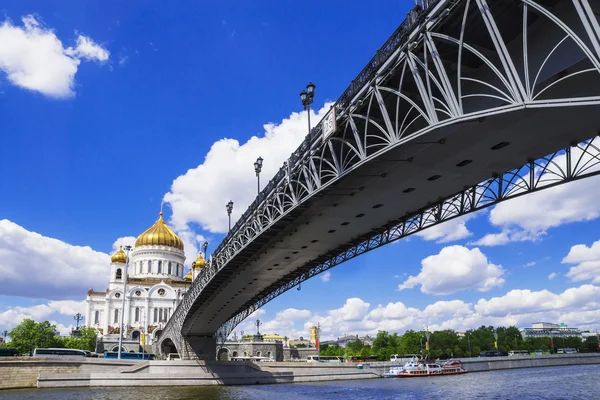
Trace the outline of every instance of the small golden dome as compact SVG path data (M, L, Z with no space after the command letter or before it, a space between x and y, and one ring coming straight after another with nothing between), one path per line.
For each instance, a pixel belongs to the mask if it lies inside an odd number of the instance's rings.
M111 261L113 263L121 263L125 264L127 262L127 258L126 253L122 250L122 246L120 246L120 248L113 256L112 254Z
M185 275L184 280L191 281L193 280L193 277L192 270L191 270Z
M202 252L200 252L198 256L194 262L192 264L192 268L195 269L200 269L205 267L206 262L203 256Z
M141 234L136 240L135 247L142 246L168 246L184 251L184 246L182 240L167 226L162 217L163 214L161 210L159 218L154 225Z

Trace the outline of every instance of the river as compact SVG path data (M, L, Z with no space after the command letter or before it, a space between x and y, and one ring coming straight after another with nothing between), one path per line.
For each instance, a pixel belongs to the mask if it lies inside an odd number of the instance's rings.
M575 366L520 369L475 373L456 376L445 376L426 378L397 378L350 381L245 386L114 388L42 389L10 390L0 392L0 400L140 400L158 399L163 400L238 400L259 399L263 400L298 399L346 399L365 400L404 399L455 399L459 400L478 399L490 400L495 399L551 399L555 400L590 399L598 398L600 391L600 364L599 365Z

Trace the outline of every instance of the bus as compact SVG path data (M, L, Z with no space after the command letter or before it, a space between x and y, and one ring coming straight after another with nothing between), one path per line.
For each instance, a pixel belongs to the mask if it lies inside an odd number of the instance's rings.
M242 361L261 362L272 362L276 361L271 358L267 357L253 356L240 356L236 357L231 357L230 361Z
M33 357L61 357L65 356L76 357L87 357L86 351L74 349L54 348L36 348L33 353Z
M20 354L17 349L13 348L0 348L0 357L8 357L19 356Z
M307 362L312 362L331 363L342 363L344 362L342 357L334 356L314 356L310 355L312 356L307 356Z
M155 354L151 353L133 352L121 352L121 360L152 360L156 359ZM118 351L104 351L104 358L109 359L118 359Z
M508 352L508 356L523 356L528 355L530 354L528 350L512 350Z
M572 354L577 353L577 350L574 348L559 348L556 353L559 354Z

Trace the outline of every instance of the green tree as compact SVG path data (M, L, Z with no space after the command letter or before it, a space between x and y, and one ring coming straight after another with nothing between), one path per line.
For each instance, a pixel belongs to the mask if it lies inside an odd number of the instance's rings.
M11 345L15 348L22 354L27 354L38 347L63 347L63 344L61 340L57 335L56 326L47 321L37 323L30 319L25 319L22 323L15 327L9 334L11 338Z
M97 332L95 328L89 327L84 326L79 328L79 336L73 336L62 339L64 347L74 349L87 350L93 352L96 348L97 336Z
M348 356L360 356L364 346L363 342L359 340L355 340L357 341L349 342L347 344L347 352Z

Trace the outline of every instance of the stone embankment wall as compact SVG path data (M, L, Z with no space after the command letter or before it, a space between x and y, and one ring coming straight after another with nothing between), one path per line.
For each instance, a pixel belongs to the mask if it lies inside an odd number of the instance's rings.
M0 357L0 389L7 389L37 387L40 374L58 374L62 376L66 376L77 373L93 371L101 372L104 371L118 371L124 368L129 368L135 363L124 361L111 361L100 359L95 359L76 357L67 357L58 359L54 358L12 357Z
M212 362L179 360L169 361L143 361L139 362L84 358L27 358L0 358L0 389L32 387L48 388L53 387L128 386L227 385L306 382L378 378L393 365L398 365L391 363L368 363L364 365L365 369L358 370L355 364L320 364L296 362L257 363L245 362ZM600 353L589 354L484 358L462 359L465 368L471 372L506 369L574 365L600 364Z

